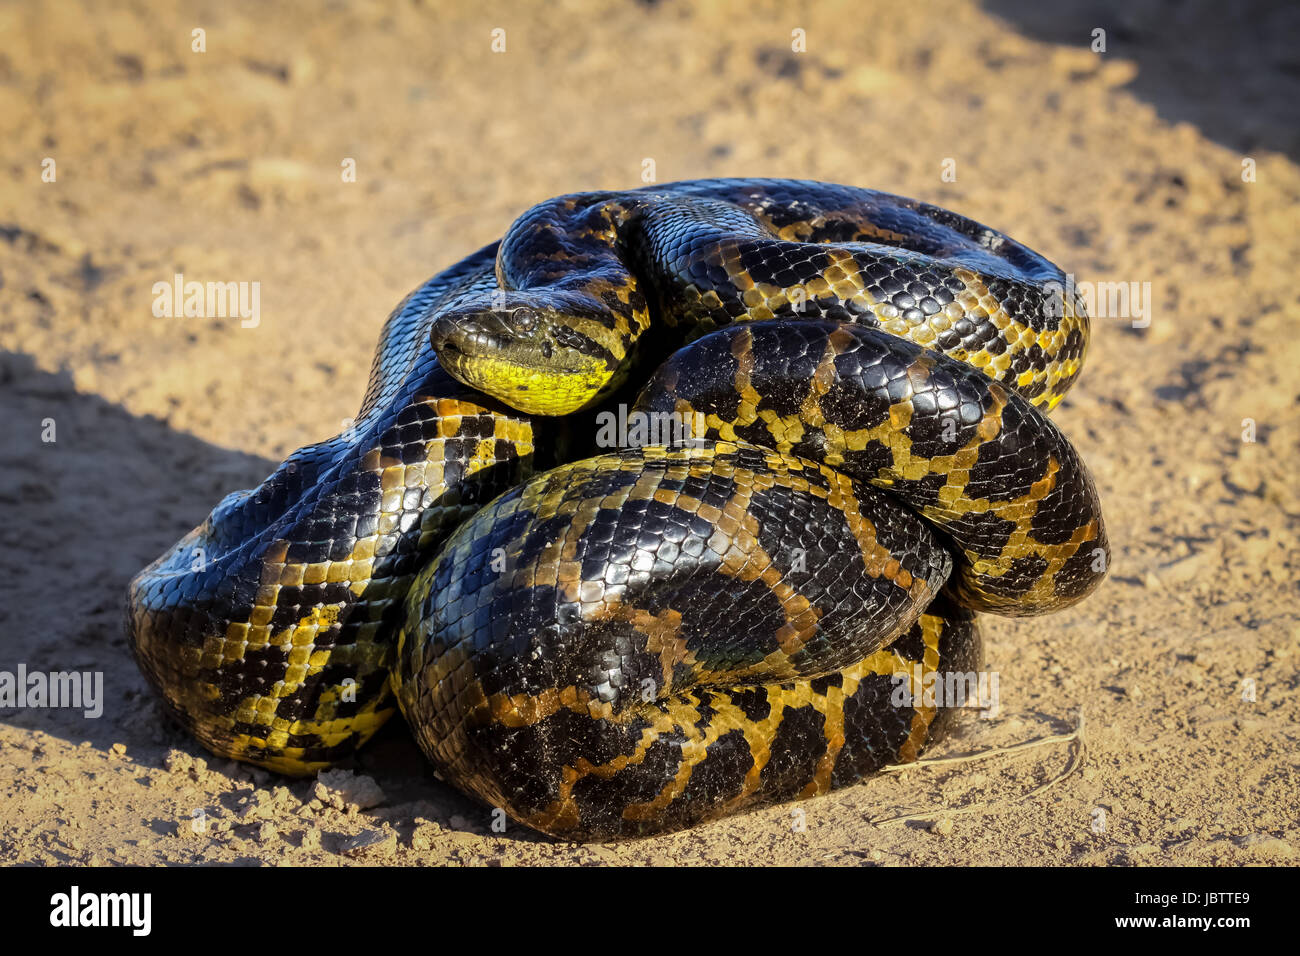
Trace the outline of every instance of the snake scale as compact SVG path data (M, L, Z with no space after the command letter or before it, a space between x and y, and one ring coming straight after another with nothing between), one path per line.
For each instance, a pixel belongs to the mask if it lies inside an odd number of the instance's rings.
M531 208L497 241L427 281L384 324L361 412L340 436L296 451L256 489L229 494L203 523L131 581L127 625L137 661L174 716L212 751L288 774L308 775L350 757L399 707L440 776L534 829L569 840L613 840L675 830L746 808L813 796L857 781L888 763L910 761L951 722L954 709L918 694L898 703L897 687L983 667L976 612L1034 615L1073 605L1101 582L1109 559L1097 492L1078 454L1047 416L1081 372L1089 320L1057 267L1005 235L933 205L869 190L804 181L743 179L696 181L558 197ZM658 443L601 441L596 423L614 408L628 420L688 423L688 434Z

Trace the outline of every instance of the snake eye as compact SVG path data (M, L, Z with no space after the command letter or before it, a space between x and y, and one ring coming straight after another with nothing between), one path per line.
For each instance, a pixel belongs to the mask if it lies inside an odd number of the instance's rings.
M527 307L522 307L515 310L512 317L516 329L523 332L532 332L536 327L539 320L536 311Z

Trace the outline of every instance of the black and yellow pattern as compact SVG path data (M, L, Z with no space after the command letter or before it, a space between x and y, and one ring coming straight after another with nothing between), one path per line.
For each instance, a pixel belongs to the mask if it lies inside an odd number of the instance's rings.
M399 643L400 700L418 740L447 777L540 830L588 839L613 838L685 825L753 803L821 793L923 743L933 712L876 712L894 688L890 678L917 663L939 665L939 641L946 632L952 658L976 654L969 614L918 619L950 572L952 560L938 539L903 507L823 465L750 445L707 442L682 448L631 449L556 468L497 499L458 531L415 584Z
M698 437L746 441L817 460L885 490L945 533L962 557L954 585L964 606L1017 617L1067 607L1094 589L1105 569L1106 547L1099 504L1091 478L1069 441L1025 399L964 364L866 326L818 321L794 323L775 321L723 329L674 354L657 372L638 400L637 410L650 415L668 413L705 424Z
M297 452L255 491L236 494L131 584L129 629L140 665L185 724L213 750L289 773L308 773L348 756L400 705L423 748L447 779L538 830L574 839L612 839L676 829L741 808L819 794L918 753L950 717L946 708L897 702L894 691L934 672L972 672L982 665L974 610L1040 614L1079 601L1105 574L1107 547L1095 489L1075 451L1045 416L1080 373L1089 325L1055 266L1005 236L937 207L852 187L770 180L716 180L562 197L532 208L500 241L429 281L389 318L357 425L334 440ZM695 439L683 446L627 448L586 458L588 416L628 382L644 384L633 411L694 422Z
M659 357L685 341L735 322L780 318L829 320L870 325L968 364L1048 410L1060 401L1082 367L1088 336L1088 317L1055 265L1001 233L939 207L874 191L813 182L745 179L684 182L626 192L576 194L542 202L517 219L502 241L495 290L459 297L433 324L433 344L450 373L520 409L542 414L565 414L598 400L627 373L629 352Z
M449 378L428 347L427 314L450 296L488 281L496 247L489 247L424 284L392 314L381 335L366 398L353 426L338 437L297 451L256 489L227 495L207 520L131 581L128 628L139 665L185 726L214 752L291 774L312 773L348 756L386 722L395 710L389 683L394 626L411 581L429 552L489 500L528 476L534 445L534 423Z

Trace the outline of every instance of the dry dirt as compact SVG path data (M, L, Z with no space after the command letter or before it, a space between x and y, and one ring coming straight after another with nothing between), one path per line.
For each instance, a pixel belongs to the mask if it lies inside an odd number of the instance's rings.
M1296 6L1193 4L1038 5L1030 0L892 4L664 3L652 4L327 3L309 14L258 3L15 3L0 7L0 398L4 408L0 476L0 669L101 671L106 704L98 720L67 710L0 709L0 863L157 863L1294 864L1300 860L1300 626L1297 622L1300 311L1296 295L1300 74ZM955 756L1066 732L1085 714L1083 766L1035 794L1072 764L1068 743L888 775L801 805L807 827L786 806L740 816L678 835L615 846L565 846L516 828L494 835L485 810L433 779L404 727L395 720L357 763L384 791L378 806L342 808L298 784L212 758L164 721L125 645L121 607L128 577L200 520L225 492L254 484L294 447L334 434L359 404L379 323L409 288L497 235L529 204L565 191L639 185L650 161L658 181L717 175L796 176L869 186L933 201L1010 232L1087 282L1136 283L1143 308L1097 310L1086 374L1056 415L1098 477L1115 550L1112 575L1099 593L1070 611L1034 620L985 619L989 666L1000 672L1001 716L967 719L932 755ZM179 272L192 279L260 282L262 320L154 318L152 285Z

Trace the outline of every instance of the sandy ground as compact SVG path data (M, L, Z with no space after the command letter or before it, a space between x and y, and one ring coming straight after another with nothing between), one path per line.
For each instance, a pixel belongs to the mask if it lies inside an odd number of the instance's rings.
M1031 0L924 4L663 3L652 4L327 3L309 15L252 3L22 3L0 6L0 390L4 427L0 467L0 669L101 671L106 703L98 720L69 710L0 710L0 863L178 863L1275 864L1300 862L1300 626L1297 622L1300 313L1294 289L1300 141L1296 8L1261 4L1216 21L1217 4L1036 5ZM1100 592L1073 610L1034 620L985 619L989 665L1000 673L1001 715L967 719L933 756L956 756L1067 732L1086 715L1082 766L1037 794L1072 764L1067 742L886 776L802 805L806 827L784 806L666 837L604 848L557 844L517 827L494 835L484 810L433 779L404 727L395 720L357 764L384 792L367 808L208 755L164 721L125 645L121 606L128 577L201 519L226 491L254 484L294 447L334 434L360 403L376 332L389 309L422 279L499 234L529 204L563 191L639 185L649 160L659 181L721 174L805 177L870 186L933 201L1010 232L1087 282L1136 283L1129 309L1096 309L1089 368L1056 417L1098 477L1114 546L1114 571ZM180 273L193 280L260 282L262 320L154 318L152 285ZM194 29L205 29L206 52L192 51Z

